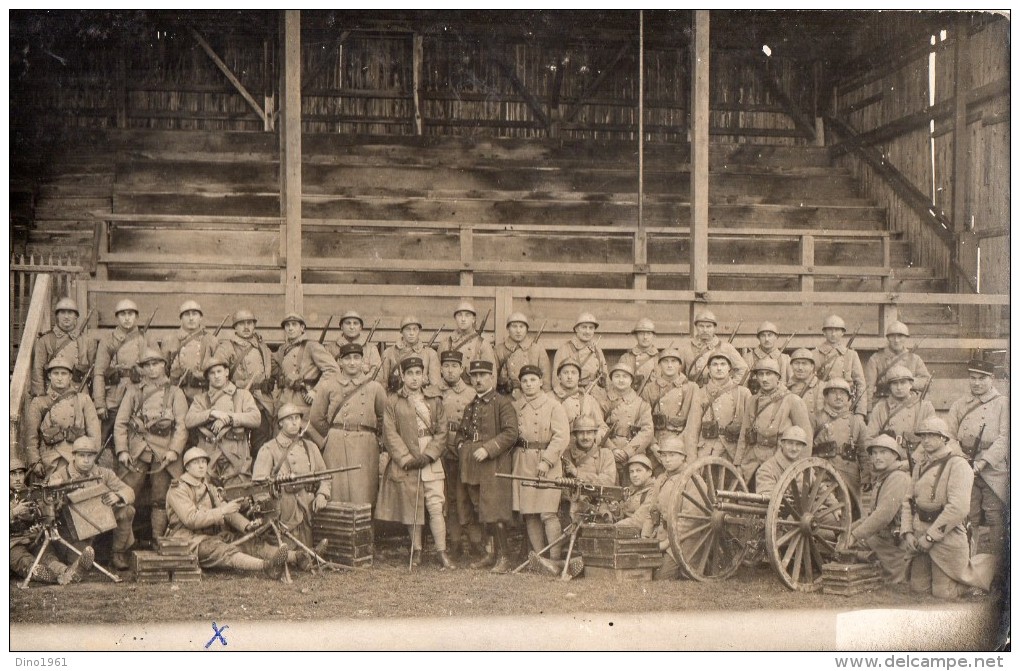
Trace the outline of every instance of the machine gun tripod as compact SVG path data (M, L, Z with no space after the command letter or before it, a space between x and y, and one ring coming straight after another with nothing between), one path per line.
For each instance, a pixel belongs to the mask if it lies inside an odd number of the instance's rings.
M34 485L29 488L28 498L33 502L38 513L38 521L34 528L42 527L43 541L23 582L18 585L19 589L27 589L38 566L51 543L56 542L80 557L83 553L61 536L58 527L57 514L66 503L66 497L69 492L82 488L88 483L102 480L98 475L52 485ZM108 570L94 560L92 566L116 583L122 582L121 578Z
M288 539L315 562L315 569L326 568L336 570L353 568L327 560L299 540L292 532L290 527L279 519L279 509L277 503L282 493L286 490L302 487L308 488L318 483L331 478L333 474L361 469L361 465L354 465L299 475L289 474L221 488L220 492L225 500L241 501L241 512L246 515L250 514L262 520L262 524L229 544L237 546L272 529L278 546L284 546L284 538ZM283 582L288 583L292 582L289 569L285 564Z
M518 481L524 486L540 489L558 489L567 492L570 499L583 504L572 517L571 521L557 538L535 553L539 558L565 539L569 538L569 543L560 579L566 581L574 577L569 573L571 556L579 533L584 524L597 522L601 518L612 517L612 513L602 510L602 503L623 502L631 493L629 488L591 484L575 478L558 478L552 479L517 476L497 472L496 477ZM530 563L530 558L511 572L517 574Z

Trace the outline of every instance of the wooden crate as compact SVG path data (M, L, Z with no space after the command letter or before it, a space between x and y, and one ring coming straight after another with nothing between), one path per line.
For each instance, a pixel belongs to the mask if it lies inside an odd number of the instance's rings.
M591 524L583 524L580 533L580 538L603 538L622 539L639 538L641 530L636 527L622 527L611 524L605 524L593 523Z
M189 549L189 541L182 539L167 537L159 537L157 540L157 550L158 554L166 556L175 556L190 555Z
M579 537L576 546L577 550L583 555L597 555L608 556L623 553L654 553L659 552L659 545L657 540L653 539L628 538L627 539Z
M584 569L584 576L590 578L606 580L614 580L619 582L630 581L652 581L654 574L654 569L650 568L623 568L619 569L589 566L587 564Z
M653 553L629 553L610 555L596 555L582 554L585 566L614 569L655 569L662 565L662 553L657 550Z
M884 582L879 565L872 563L842 563L835 562L822 565L822 593L848 596L873 590L882 586Z

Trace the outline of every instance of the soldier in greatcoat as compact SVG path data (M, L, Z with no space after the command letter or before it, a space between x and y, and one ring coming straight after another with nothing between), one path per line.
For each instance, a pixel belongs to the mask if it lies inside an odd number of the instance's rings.
M868 389L872 391L869 397L869 405L866 409L869 413L878 401L889 395L887 373L895 366L904 366L914 375L913 391L922 392L932 378L924 362L916 352L916 348L908 350L906 346L910 334L907 325L896 320L887 326L885 333L887 346L870 357L864 367L864 374Z
M867 515L853 523L848 534L841 539L837 547L838 552L849 551L862 542L877 557L887 580L894 585L906 581L907 557L899 542L901 504L911 493L911 478L906 460L907 456L906 450L890 436L882 434L870 440L867 447L874 479L875 498L873 508Z
M180 329L166 336L162 344L162 350L169 364L169 377L172 383L181 388L190 403L201 392L209 387L204 374L205 362L215 355L218 344L217 338L204 327L203 320L204 315L201 307L195 300L187 300L181 304L179 311Z
M457 440L462 481L467 487L470 502L480 523L485 524L494 541L494 549L469 566L475 569L491 567L492 572L506 572L511 569L506 526L512 519L512 489L510 481L495 477L496 473L511 473L511 450L517 439L519 430L516 412L510 399L496 392L494 366L489 362L482 360L471 362L469 375L477 395L465 409Z
M259 450L253 468L253 480L267 480L289 475L300 476L327 470L320 451L313 441L303 436L302 429L304 424L301 408L289 403L281 407L276 415L280 432ZM312 541L311 519L314 514L327 505L331 498L331 480L327 479L319 483L313 493L304 486L290 488L284 486L279 501L279 520L305 547L311 547ZM302 553L300 557L308 557Z
M617 463L619 482L627 484L626 462L637 454L645 454L655 437L650 405L632 388L633 372L627 364L617 363L610 371L610 389L606 392L613 395L604 409L607 423L610 428L606 438L606 445L613 453Z
M869 390L858 353L842 343L846 330L844 319L836 315L831 315L824 320L822 330L825 340L815 348L814 354L816 375L821 382L825 382L836 377L841 377L852 385L855 408L854 413L865 417L869 407L868 394Z
M688 379L702 387L708 382L709 376L708 368L711 356L720 353L725 354L731 363L730 375L738 385L743 380L747 367L739 353L730 343L723 341L716 335L717 319L711 311L705 310L696 316L694 322L695 333L680 346L681 357L687 367L685 373Z
M133 490L109 469L96 464L99 448L94 439L86 435L77 439L72 447L72 461L59 467L47 480L47 485L54 485L91 477L100 477L99 483L108 490L101 497L101 503L111 508L117 525L112 531L112 539L111 546L113 567L118 570L125 570L129 568L128 553L135 541L133 530L135 494ZM98 536L87 540L75 542L69 534L61 534L81 551L98 541Z
M209 388L197 394L189 407L185 420L186 427L199 435L197 446L203 449L209 458L208 475L213 483L221 487L240 484L250 480L252 463L250 440L250 432L260 427L261 414L252 394L248 391L237 387L229 378L229 365L224 361L214 356L206 360L204 373Z
M463 353L465 362L469 365L471 361L480 360L490 361L496 366L496 359L493 348L478 329L476 322L476 310L470 302L462 301L455 309L453 315L455 327L451 334L441 339L438 348L439 352L455 350Z
M494 352L498 369L498 390L502 393L512 395L515 399L519 397L519 373L521 368L526 365L536 366L542 371L543 387L547 391L551 389L550 362L547 352L537 344L536 338L529 335L530 325L528 319L523 313L515 312L507 318L507 338L497 345Z
M322 384L311 410L309 434L316 438L324 436L322 457L328 469L360 465L361 469L332 474L332 500L374 505L378 494L380 445L379 440L386 400L385 390L371 375L363 372L363 347L356 343L349 343L341 346L339 353L340 375Z
M51 360L47 365L48 387L44 395L33 398L29 405L26 421L27 427L25 454L32 472L38 479L71 461L71 446L78 437L87 436L97 442L101 440L101 426L92 399L83 391L79 392L72 380L72 361L59 357Z
M579 417L584 416L592 418L596 424L597 430L596 440L599 445L603 445L603 440L608 430L601 407L593 395L580 388L578 384L580 377L580 367L578 362L571 360L564 360L557 369L557 384L553 389L553 394L564 408L568 420L571 424ZM570 447L575 446L575 437L571 435Z
M691 522L671 519L669 514L672 500L677 494L680 483L680 476L688 462L686 457L684 441L676 435L668 438L659 447L659 457L665 471L656 478L647 499L647 518L642 511L643 526L641 536L658 540L660 549L663 553L663 562L654 574L654 580L668 580L680 577L679 567L669 540L669 528L672 523L691 524Z
M79 335L78 323L79 311L76 303L70 298L62 298L57 302L52 329L38 335L33 348L33 354L30 392L32 396L42 396L45 392L46 371L49 363L57 357L72 363L72 381L76 386L81 384L90 367L94 354L94 340L91 344L84 334Z
M915 429L928 418L935 415L935 410L930 401L921 398L919 393L912 391L913 379L912 373L905 367L895 366L885 375L889 381L890 395L880 400L874 407L870 415L867 428L869 438L884 432L891 432L897 437L906 441L908 450L912 450L918 445L918 440L914 433Z
M756 363L761 359L770 358L774 360L779 364L780 372L780 379L783 384L788 384L790 376L790 357L777 347L778 333L778 328L774 323L766 321L759 325L757 332L759 345L745 353L744 359L749 369L753 370ZM756 378L752 375L748 376L747 385L753 394L758 391Z
M709 380L700 390L694 402L693 413L700 413L700 433L695 437L697 441L697 454L688 453L687 457L691 462L695 457L716 456L726 459L732 463L736 457L741 425L746 409L750 402L751 395L747 387L741 386L734 381L731 374L732 367L730 358L725 354L718 352L709 357L708 366Z
M921 424L916 432L921 441L920 455L913 467L911 498L903 503L901 531L905 548L911 556L909 578L911 591L931 594L937 598L953 599L965 595L970 587L988 592L996 569L996 556L988 554L971 556L965 525L969 510L974 474L972 467L952 443L945 421L931 416Z
M845 380L838 378L825 383L825 404L823 409L811 415L813 442L812 456L826 458L843 478L856 502L860 502L863 485L871 489L871 477L866 448L867 427L861 418L850 411L850 386Z
M285 341L273 356L273 366L278 394L276 401L277 410L284 405L292 404L302 412L302 418L307 420L309 411L321 386L328 380L337 376L340 372L336 361L317 341L308 339L305 333L306 321L299 313L288 313L283 319L281 323L285 336Z
M811 351L805 348L798 348L790 357L788 390L801 398L804 402L808 412L812 414L822 409L824 404L823 391L824 385L815 374L815 363L814 356Z
M160 350L149 348L143 353L139 361L144 378L139 384L129 387L117 412L114 428L114 446L119 464L117 476L133 489L137 500L147 483L152 504L150 520L153 539L165 534L167 526L167 517L164 503L171 480L180 476L182 472L181 458L187 442L186 416L188 404L183 392L169 381L166 372L166 363Z
M553 396L542 390L542 372L538 367L527 365L520 369L521 396L514 403L518 420L519 432L513 456L513 475L542 478L557 478L563 475L561 459L569 444L570 426L564 409ZM562 535L562 529L557 513L562 493L556 489L541 489L523 486L520 481L513 481L513 509L522 515L532 550L537 552ZM559 560L561 543L550 548L550 559Z
M476 395L474 389L463 380L463 352L450 350L440 353L442 380L438 388L442 396L444 412L448 427L448 447L443 456L443 465L445 473L446 520L449 553L456 558L468 552L469 547L481 552L482 528L474 517L465 485L461 482L459 456L456 442L465 409Z
M379 491L375 514L377 519L407 525L411 541L411 564L419 565L422 552L422 527L427 513L430 528L436 547L438 560L444 569L456 569L447 552L445 516L445 474L441 458L447 447L448 432L440 392L434 387L424 389L424 363L421 358L411 356L401 362L402 388L386 400L383 422L384 443L390 457Z
M382 357L382 367L376 379L391 393L399 389L401 383L399 369L399 362L408 356L417 356L423 360L425 367L425 374L428 385L438 385L442 379L438 355L434 349L420 340L422 325L420 320L411 314L403 318L400 325L400 336L398 340L384 351Z
M787 390L781 383L778 363L771 359L765 359L758 362L755 372L759 383L759 390L746 405L739 436L734 464L742 470L745 480L749 481L759 466L774 453L778 445L780 435L789 427L796 426L803 430L807 440L807 456L811 455L811 424L810 417L802 400Z
M252 431L250 443L253 457L261 446L272 437L275 413L275 409L272 391L274 386L272 354L260 335L256 332L257 320L254 314L245 307L234 312L232 323L233 333L220 340L215 357L228 364L230 381L239 389L247 390L251 393L260 411L260 425Z
M641 318L636 323L631 332L636 341L635 346L621 355L619 361L628 364L635 372L634 385L635 389L641 388L644 380L656 371L659 350L655 343L655 324L649 318Z
M790 426L783 431L778 441L778 447L773 454L766 459L757 470L754 477L754 491L759 494L772 495L779 481L794 462L811 455L808 450L808 436L800 426Z
M241 535L255 530L260 523L248 519L239 512L241 506L237 501L225 502L207 475L209 458L201 447L188 449L183 458L185 472L170 488L165 499L169 517L169 537L187 541L189 552L196 555L202 568L228 568L240 571L261 571L276 581L282 577L289 555L286 546L272 546L255 537L237 545L233 544Z
M687 454L692 456L697 453L698 440L701 430L702 413L697 409L696 402L699 396L699 386L688 380L681 370L682 365L681 356L678 350L671 349L662 351L659 358L658 373L654 374L644 390L642 395L652 408L652 416L655 440L651 449L653 467L660 468L654 456L656 446L664 441L669 435L679 435L683 437L687 446Z
M558 348L553 358L553 370L558 371L563 362L569 360L577 362L580 369L579 387L587 388L592 381L604 387L607 368L605 356L597 342L595 336L599 323L592 313L582 313L576 320L573 328L574 336ZM558 381L553 381L554 388L558 387Z
M599 446L598 433L604 429L604 424L600 426L593 416L583 414L576 417L571 423L571 439L569 448L564 452L562 459L564 473L568 476L592 484L607 486L617 486L618 478L615 458L610 450Z
M381 356L376 343L360 343L361 337L364 326L364 321L360 314L352 310L344 313L340 319L340 335L335 342L330 342L325 345L328 352L339 362L340 350L343 345L350 344L358 344L362 346L363 353L362 360L362 373L376 375L381 369Z
M1005 519L1008 515L1009 489L1009 400L994 387L994 364L981 360L973 360L968 363L970 394L954 401L946 418L949 432L960 444L964 454L971 461L975 475L969 517L972 524L978 526L983 521L989 528L992 551L1001 551L1005 533Z

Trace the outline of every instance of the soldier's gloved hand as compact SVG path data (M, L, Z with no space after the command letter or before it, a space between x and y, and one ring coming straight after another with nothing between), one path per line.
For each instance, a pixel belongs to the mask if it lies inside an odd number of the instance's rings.
M131 468L131 459L130 455L127 451L123 451L116 456L120 464L127 468Z
M121 502L121 497L117 494L113 492L106 492L101 498L102 503L108 506L113 507Z
M489 457L487 452L484 448L480 447L473 452L473 456L476 461L480 463L485 461Z
M327 498L322 494L317 494L315 498L312 503L312 512L316 513L328 504Z
M106 407L96 408L97 417L101 420L106 420L108 416L108 411Z
M626 452L621 449L615 449L612 451L616 462L620 464L626 463L628 459Z
M548 463L544 461L540 461L536 469L536 476L539 478L545 478L548 474L550 467Z
M40 479L44 477L45 473L45 467L42 461L36 461L31 467L31 471L35 478Z

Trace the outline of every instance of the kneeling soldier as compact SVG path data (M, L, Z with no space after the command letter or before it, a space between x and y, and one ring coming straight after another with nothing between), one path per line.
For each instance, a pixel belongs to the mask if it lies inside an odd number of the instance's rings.
M251 539L237 546L231 544L239 534L253 531L259 526L258 522L249 520L239 513L239 502L225 502L207 477L209 460L203 448L196 447L188 450L184 456L185 473L170 487L166 499L169 521L169 537L189 541L189 552L196 554L201 568L225 567L243 571L263 571L273 579L281 578L289 555L286 546L272 546L255 539Z
M662 565L654 571L654 580L677 579L680 575L679 566L671 548L668 534L670 525L680 521L670 519L669 512L672 500L677 494L680 483L680 475L687 463L684 440L678 436L669 436L659 447L659 457L665 471L657 477L647 498L648 512L647 517L642 516L642 538L656 538L664 555Z
M623 503L620 509L620 519L616 522L616 526L644 528L650 512L651 501L650 496L654 482L653 475L653 469L651 461L645 455L637 455L628 460L628 471L632 492Z
M98 444L101 433L101 425L91 398L84 392L79 392L72 382L72 361L58 357L49 362L47 366L49 386L45 394L32 399L27 414L27 438L25 451L34 475L40 477L52 472L71 461L71 446L78 437L87 436Z

